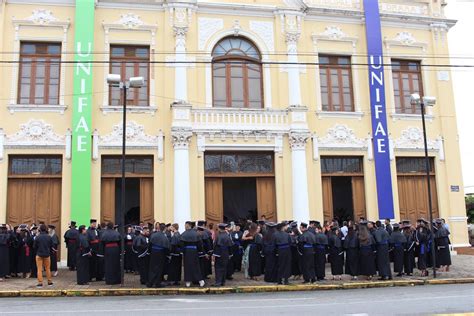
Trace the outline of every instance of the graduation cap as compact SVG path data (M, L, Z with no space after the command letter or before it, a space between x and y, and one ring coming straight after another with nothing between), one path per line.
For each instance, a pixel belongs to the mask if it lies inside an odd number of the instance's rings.
M436 219L433 221L437 224L442 224L443 223L441 219L439 218L437 219Z
M97 223L97 220L95 219L90 219L90 224L95 223Z
M257 224L261 225L265 225L265 221L263 220L259 220L258 219Z
M75 227L77 223L75 222L77 221L71 221L70 224L70 226L74 226Z
M204 220L198 220L197 223L198 228L200 226L204 226L208 223Z
M297 222L294 222L294 221L290 223L290 227L293 228L297 228Z
M310 220L309 223L311 225L316 225L318 222L315 220Z
M423 222L424 224L428 224L428 220L427 222L424 218L420 218L416 221L419 222Z
M230 224L224 223L220 223L219 225L218 223L218 228L220 229L224 229L230 226L228 225ZM199 230L199 227L198 228Z
M396 230L400 229L400 224L396 223L395 222L392 226L394 230Z
M50 225L52 224L48 225L48 229L49 228L54 230L56 228L55 225Z
M206 230L205 229L205 227L199 226L197 226L197 230L202 231Z
M303 221L300 225L301 227L306 228L308 227L308 224L304 222Z
M143 228L142 227L137 225L138 226L134 226L133 228L135 232L139 232L143 231Z
M21 224L17 227L21 230L24 231L28 230L28 225L26 224Z
M276 223L272 222L269 222L265 223L266 226L272 228L276 227L278 225Z
M173 224L170 223L168 223L164 226L168 228L169 227Z
M368 222L369 221L364 220L362 221L360 221L359 224L362 225L367 226Z

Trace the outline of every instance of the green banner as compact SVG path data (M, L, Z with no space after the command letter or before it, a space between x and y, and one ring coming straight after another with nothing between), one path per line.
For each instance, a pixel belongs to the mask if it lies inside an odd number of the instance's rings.
M88 224L91 214L91 156L92 140L91 136L92 130L92 69L94 30L94 0L76 0L75 21L75 41L74 45L75 57L73 81L74 85L72 125L72 156L71 201L71 220L75 221L79 224Z

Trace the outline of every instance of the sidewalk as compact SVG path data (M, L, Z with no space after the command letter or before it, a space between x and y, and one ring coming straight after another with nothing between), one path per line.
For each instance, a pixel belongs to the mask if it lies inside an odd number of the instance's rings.
M356 288L434 284L457 283L474 283L474 256L466 255L458 255L452 257L453 264L448 272L438 272L436 281L432 279L432 269L428 278L421 278L417 269L413 277L394 277L394 281L378 281L376 277L373 281L368 281L363 277L356 281L351 281L350 276L344 275L342 281L333 281L328 264L326 271L326 280L313 285L303 285L301 280L290 280L291 286L276 286L275 284L263 282L263 275L260 281L246 280L241 272L234 273L234 280L228 281L225 288L216 288L210 287L214 282L214 277L208 280L205 288L184 288L184 281L181 288L173 287L167 287L160 289L148 289L139 283L139 275L125 274L125 284L123 288L119 285L105 285L105 282L92 282L88 285L82 286L76 284L76 273L65 269L60 269L58 276L53 278L54 285L50 287L46 286L42 289L36 289L36 279L31 279L10 278L0 283L0 296L62 296L89 295L93 296L102 295L136 295L159 294L188 294L211 293L253 292L272 291L281 291Z

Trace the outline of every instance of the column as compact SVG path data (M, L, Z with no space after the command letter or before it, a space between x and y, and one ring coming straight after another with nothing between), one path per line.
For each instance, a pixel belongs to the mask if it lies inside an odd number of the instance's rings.
M181 232L183 231L185 222L191 219L190 187L189 152L189 144L193 133L187 129L179 129L172 131L171 136L174 149L174 186L173 188L174 222L179 224Z
M293 218L295 221L302 222L302 221L306 222L310 219L308 191L307 169L306 158L306 144L309 138L310 134L306 132L291 132L289 135L289 140L292 156L292 196Z

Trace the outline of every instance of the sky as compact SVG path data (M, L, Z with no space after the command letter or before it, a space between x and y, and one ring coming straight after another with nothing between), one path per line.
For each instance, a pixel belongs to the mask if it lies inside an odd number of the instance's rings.
M455 96L456 110L459 133L464 185L466 193L474 193L474 130L473 126L474 120L474 96L472 92L474 88L474 68L451 71ZM474 0L449 0L445 13L448 19L449 18L458 20L457 24L448 32L448 41L451 58L451 64L465 64L474 65Z

